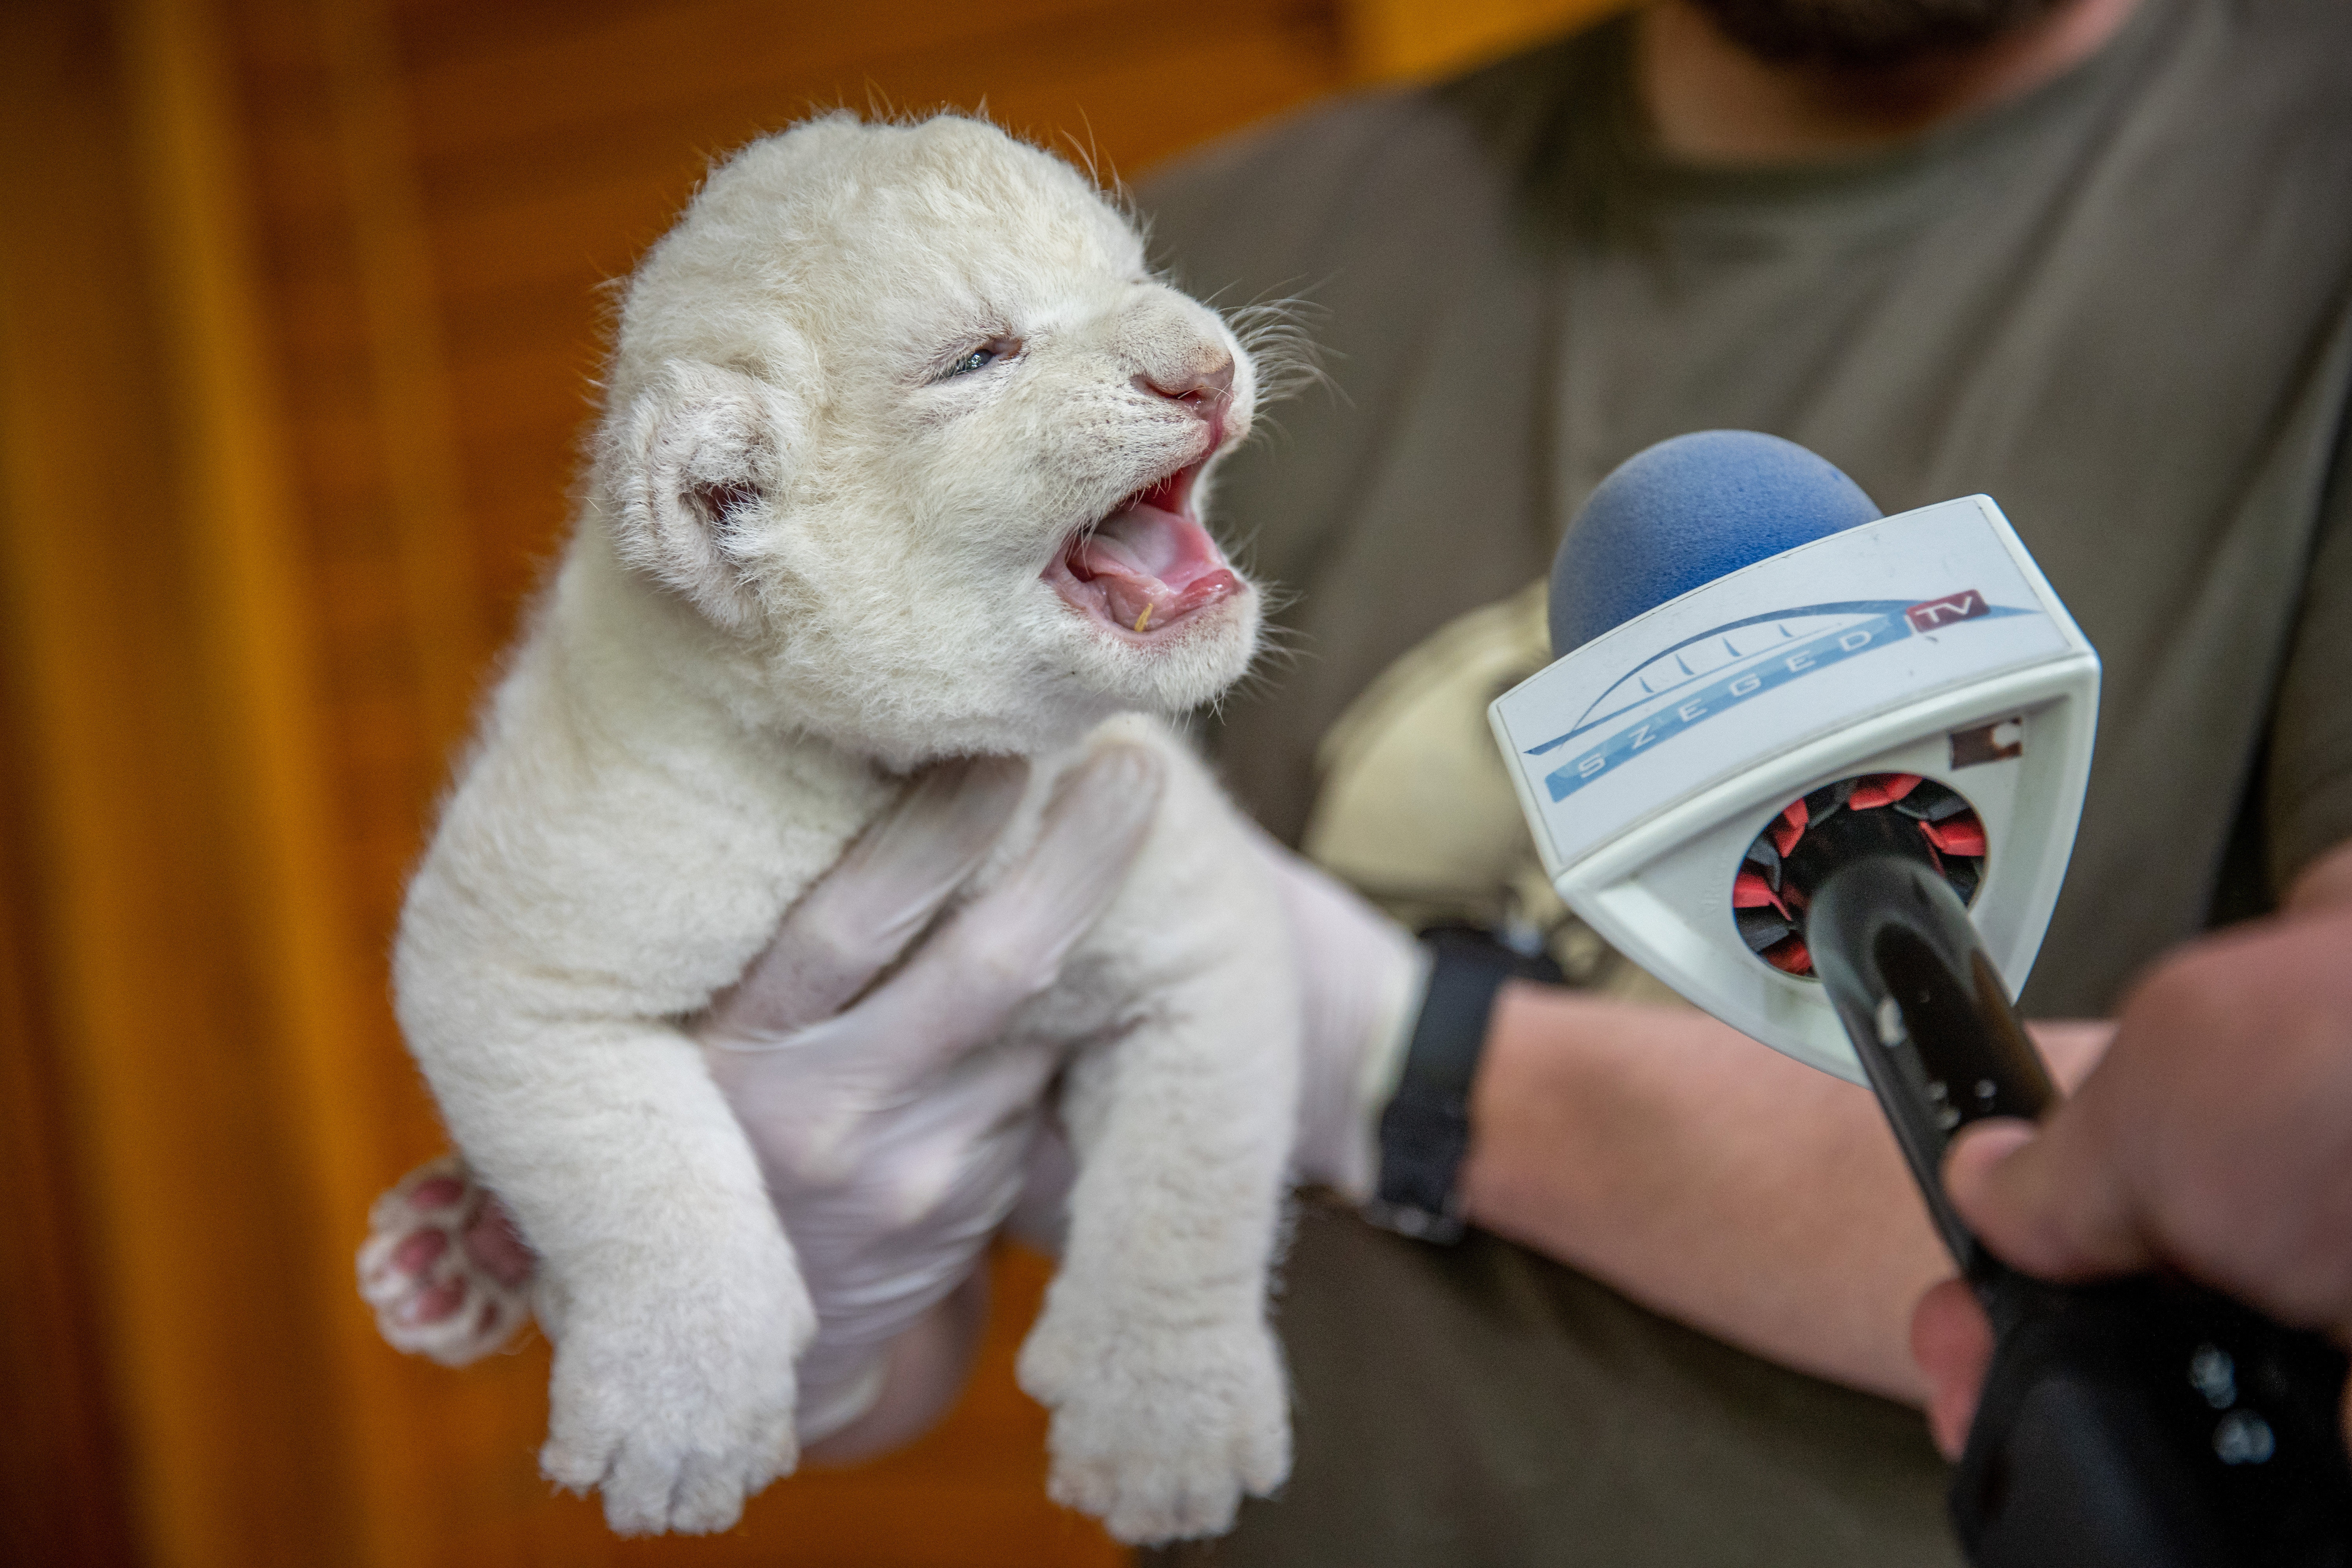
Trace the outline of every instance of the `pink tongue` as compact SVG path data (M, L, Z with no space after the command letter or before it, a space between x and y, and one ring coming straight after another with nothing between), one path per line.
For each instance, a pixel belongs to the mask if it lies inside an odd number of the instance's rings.
M1239 592L1239 582L1205 531L1191 518L1146 504L1135 504L1108 520L1080 542L1072 561L1078 575L1097 583L1105 591L1111 617L1130 629L1142 631Z

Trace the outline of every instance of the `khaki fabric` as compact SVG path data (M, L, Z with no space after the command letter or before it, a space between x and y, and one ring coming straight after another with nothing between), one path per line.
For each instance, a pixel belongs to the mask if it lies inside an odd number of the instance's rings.
M1316 754L1317 792L1298 847L1412 929L1462 921L1542 939L1570 984L1629 1000L1684 1005L1678 994L1627 960L1565 909L1542 868L1485 714L1488 702L1549 663L1546 583L1538 582L1505 601L1462 615L1401 658L1366 689L1327 733Z
M1629 27L1616 23L1440 88L1351 100L1207 153L1143 192L1160 257L1186 287L1227 303L1302 297L1331 383L1274 411L1281 432L1225 466L1212 516L1255 568L1296 595L1281 616L1288 655L1203 731L1234 790L1281 837L1307 845L1402 913L1545 914L1477 710L1540 657L1531 595L1574 508L1611 467L1657 438L1726 426L1783 434L1837 461L1889 512L1981 489L2000 501L2105 661L2099 751L2070 879L2024 1003L2043 1016L2107 1011L2137 968L2223 910L2258 910L2304 863L2352 833L2352 7L2336 0L2147 0L2095 60L2024 99L1884 154L1780 169L1689 168L1651 152L1626 81ZM1910 1413L1771 1367L1647 1315L1591 1280L1487 1237L1450 1253L1382 1237L1334 1212L1309 1210L1280 1310L1297 1384L1298 1470L1282 1500L1251 1507L1233 1538L1181 1560L1305 1568L1414 1563L1944 1563L1940 1469ZM1589 980L1632 981L1584 949Z

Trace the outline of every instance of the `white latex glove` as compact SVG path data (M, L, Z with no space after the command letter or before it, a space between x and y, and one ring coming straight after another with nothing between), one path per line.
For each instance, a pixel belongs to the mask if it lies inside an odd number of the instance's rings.
M882 1390L886 1349L973 1279L981 1252L1020 1194L1034 1142L1047 1142L1043 1163L1060 1172L1036 1203L1055 1207L1070 1179L1057 1140L1039 1140L1045 1088L1063 1062L1055 1047L997 1040L1021 1008L1053 983L1063 958L1107 907L1139 851L1165 781L1160 759L1136 746L1108 746L1061 780L1031 849L984 894L956 910L879 984L994 847L1027 784L1026 763L1000 758L951 763L931 772L793 908L764 955L690 1027L755 1147L820 1317L817 1335L800 1363L799 1437L805 1447L856 1423ZM377 1203L360 1260L361 1285L389 1342L455 1366L495 1351L524 1320L533 1264L499 1205L446 1156L412 1173ZM961 1378L961 1359L928 1342L911 1358L936 1383ZM943 1402L944 1387L916 1394L915 1405Z
M1398 1082L1428 979L1429 954L1414 937L1345 884L1267 836L1255 838L1278 884L1299 964L1303 1017L1300 1090L1290 1174L1297 1184L1325 1186L1359 1205L1372 1197L1378 1176L1378 1124ZM1059 1251L1066 1194L1076 1169L1057 1125L1048 1125L1033 1145L1026 1182L1007 1229L1048 1253Z
M1293 1176L1302 1184L1324 1185L1360 1204L1372 1196L1378 1173L1378 1125L1398 1081L1428 978L1428 952L1410 933L1341 882L1268 837L1260 842L1282 891L1301 972L1304 1020L1298 1124L1293 1156Z
M1268 836L1255 838L1278 884L1300 969L1303 1017L1300 1091L1291 1166L1295 1184L1325 1186L1359 1205L1372 1197L1378 1175L1378 1124L1398 1082L1428 979L1429 953L1408 931L1340 881ZM1076 1169L1057 1123L1047 1125L1033 1144L1025 1183L1006 1229L1030 1245L1058 1254L1066 1197Z
M1001 1038L1022 1008L1054 983L1064 957L1107 908L1139 848L1164 784L1160 759L1139 747L1107 746L1061 781L1033 847L982 895L955 910L877 985L993 847L1026 783L1025 763L996 758L951 764L931 773L793 910L770 950L695 1027L711 1070L751 1139L817 1310L819 1331L799 1363L801 1440L814 1443L863 1416L882 1391L889 1346L964 1282L1020 1194L1033 1139L1045 1118L1045 1090L1064 1062L1059 1046Z

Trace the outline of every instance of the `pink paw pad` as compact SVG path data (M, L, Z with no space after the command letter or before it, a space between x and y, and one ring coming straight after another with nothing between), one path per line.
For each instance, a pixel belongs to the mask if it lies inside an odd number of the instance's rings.
M466 1364L500 1349L530 1318L529 1289L536 1262L505 1212L452 1153L417 1168L378 1199L371 1211L371 1234L357 1256L360 1294L375 1309L380 1332L394 1348L454 1366Z

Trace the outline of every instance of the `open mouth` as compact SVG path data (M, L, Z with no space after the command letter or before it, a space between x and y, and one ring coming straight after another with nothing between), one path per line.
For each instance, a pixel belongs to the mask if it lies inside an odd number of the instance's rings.
M1192 494L1202 461L1194 461L1126 499L1103 520L1072 535L1042 574L1073 607L1129 639L1153 640L1208 608L1241 595L1242 584L1193 512Z

